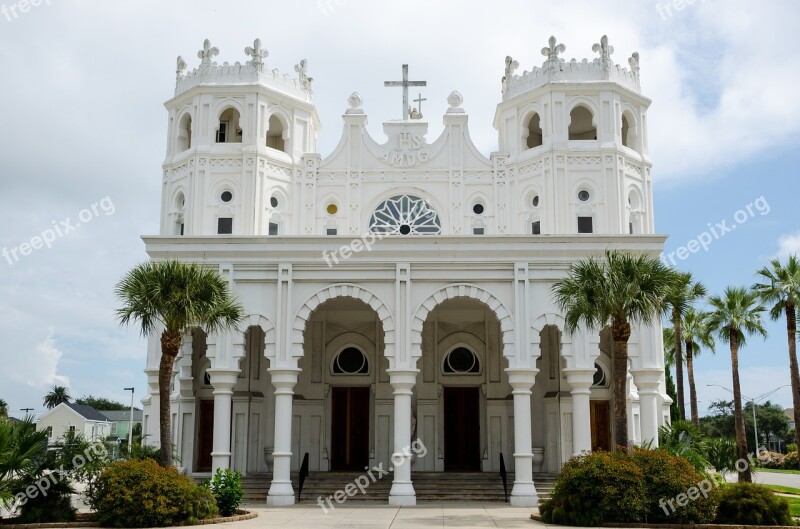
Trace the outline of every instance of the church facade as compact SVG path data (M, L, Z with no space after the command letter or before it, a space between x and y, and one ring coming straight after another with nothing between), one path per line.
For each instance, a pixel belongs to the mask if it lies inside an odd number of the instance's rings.
M518 62L507 57L494 121L500 149L487 158L471 142L463 97L455 90L449 97L442 135L431 139L420 106L425 98L410 101L409 90L425 83L411 81L405 65L402 80L386 83L403 94L402 118L383 123L385 138L376 140L367 133L365 104L356 92L348 98L339 145L324 157L317 152L316 139L320 127L305 59L290 76L267 68L260 40L244 50L250 60L234 64L214 62L219 52L207 40L192 71L179 56L175 95L166 103L169 119L167 155L163 167L160 235L144 237L148 254L154 260L176 258L214 267L227 279L249 315L237 330L206 335L200 328L187 334L176 365L171 399L173 440L181 467L198 476L224 466L271 480L267 503L286 506L296 501L291 478L307 456L310 471L363 471L368 466L392 467L391 505L414 505L413 472L499 472L502 456L514 474L512 504L537 505L536 475L557 472L572 455L614 446L611 338L607 330L582 328L568 333L550 290L576 260L601 256L609 248L659 255L665 238L654 234L652 183L646 119L650 101L640 93L638 53L625 69L612 61L613 48L603 36L592 60L563 60L564 46L551 37L542 66L517 74ZM636 327L630 341L628 409L630 438L636 443L657 442L657 428L669 419L661 330L659 325ZM149 394L144 400L144 433L157 441L159 339L149 339L147 367Z

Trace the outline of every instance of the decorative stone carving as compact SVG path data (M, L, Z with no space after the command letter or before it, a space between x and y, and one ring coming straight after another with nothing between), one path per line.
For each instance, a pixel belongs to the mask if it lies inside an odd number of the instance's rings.
M603 71L606 76L609 74L612 62L610 57L614 52L613 46L609 45L609 40L607 35L603 35L600 40L600 43L595 43L592 48L593 51L600 54L600 59Z
M176 80L180 79L183 75L187 67L187 63L182 56L178 56L176 62Z
M465 111L460 107L463 103L463 97L461 93L455 90L448 96L447 100L449 107L446 113L462 113Z
M633 74L637 80L639 79L640 65L640 56L638 52L633 52L632 56L628 60L629 65Z
M253 66L255 70L259 72L263 71L264 64L264 60L269 54L268 50L262 48L262 44L260 39L256 38L252 47L246 47L244 51L251 59L248 63Z
M297 73L298 73L301 86L307 91L311 91L311 86L314 79L308 76L308 64L307 59L302 59L294 68Z
M561 70L560 63L559 54L566 52L566 46L563 44L557 44L557 39L552 35L549 40L549 46L542 48L541 52L547 59L544 64L543 68L547 72L553 73Z
M348 104L350 108L346 110L346 114L363 114L363 97L357 92L353 92L348 98Z
M203 45L203 49L198 52L197 56L201 59L201 70L210 68L214 64L212 61L215 56L219 55L219 49L216 47L212 47L209 39L205 39Z
M515 70L519 67L519 62L515 60L510 56L507 56L505 60L505 72L503 77L501 81L502 85L502 91L504 95L508 86L508 82L514 74Z

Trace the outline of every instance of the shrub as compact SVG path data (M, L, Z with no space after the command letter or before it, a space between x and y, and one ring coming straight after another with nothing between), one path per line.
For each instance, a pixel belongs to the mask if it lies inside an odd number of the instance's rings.
M633 449L627 456L641 471L646 478L644 482L644 490L647 503L647 523L710 523L714 518L719 494L716 489L717 483L711 476L697 472L688 461L681 457L673 455L664 450ZM677 497L682 494L686 495L690 492L697 497L688 501L683 507L674 502L675 510L664 506L666 501ZM704 495L699 492L705 490ZM699 489L702 482L703 488Z
M241 481L241 474L230 469L226 468L217 470L213 478L207 486L212 493L216 500L216 504L222 516L233 516L241 503L244 496L244 492Z
M783 469L794 470L798 469L798 452L794 451L787 454L783 461Z
M724 474L736 471L736 463L738 459L737 447L734 439L728 438L714 438L706 440L703 446L706 458L711 466L718 472Z
M769 469L781 469L785 468L785 455L780 453L772 452L768 452L761 456L766 455L760 463L761 467Z
M715 523L724 524L747 525L795 525L790 513L789 505L784 499L774 494L768 489L756 484L746 483L738 483L725 486L720 495L720 501Z
M122 527L154 527L178 525L216 516L218 512L213 495L206 489L196 484L189 478L179 473L173 468L163 468L150 458L112 463L106 468L97 481L95 495L95 505L98 522L105 526Z
M565 464L553 490L552 497L541 504L540 511L545 523L579 526L594 526L611 522L637 522L644 519L647 511L647 501L645 495L645 479L640 469L622 453L595 452L590 454L573 458Z
M28 524L63 522L72 522L76 520L77 511L72 505L71 501L72 487L65 481L51 482L47 495L39 494L35 497L26 499L19 509L19 517L15 518L15 523Z

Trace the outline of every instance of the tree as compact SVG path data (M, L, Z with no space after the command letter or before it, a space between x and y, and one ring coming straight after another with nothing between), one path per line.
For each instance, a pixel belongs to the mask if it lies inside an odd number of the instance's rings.
M683 342L682 331L682 322L685 315L695 302L704 297L707 293L705 287L700 283L693 280L691 273L676 272L667 296L667 302L671 313L670 317L673 328L673 341L672 346L674 347L677 384L678 404L681 421L686 420L685 408L683 366L683 355L682 346Z
M70 403L72 400L69 389L63 386L53 385L49 393L46 394L43 400L43 405L48 409L52 409L63 403Z
M8 405L6 401L4 399L0 398L0 418L7 418L8 416Z
M693 308L689 308L684 315L682 321L682 338L686 352L685 357L689 386L691 417L691 422L696 426L700 425L693 361L705 347L714 352L715 345L712 334L708 327L705 314L698 312ZM664 334L665 350L674 356L674 344L675 328L664 328Z
M129 410L131 406L102 397L97 397L89 395L91 396L86 396L76 399L75 403L78 404L90 406L97 410L110 411L122 411Z
M183 263L176 260L143 263L127 273L117 285L115 292L122 305L116 312L121 325L136 323L142 335L147 336L160 331L161 353L159 368L159 416L161 465L172 466L171 424L169 395L174 362L179 352L184 334L194 327L201 327L208 333L234 328L244 315L244 309L232 295L227 280L214 270L192 263Z
M728 287L725 291L723 296L714 296L708 299L711 309L708 315L708 326L713 332L717 332L720 340L729 344L731 357L734 403L735 433L739 459L746 459L748 452L742 406L742 399L739 375L739 348L745 345L747 335L758 334L766 338L767 334L762 322L762 313L766 310L764 306L760 304L758 295L754 292L742 287ZM743 471L739 472L739 481L752 482L751 472L748 465Z
M670 422L672 422L680 420L679 415L677 394L674 379L672 375L672 369L674 366L675 361L674 354L674 348L671 348L667 345L671 342L664 333L664 340L665 348L664 352L665 358L665 374L666 392L672 401L670 405Z
M571 266L567 276L553 286L552 291L556 304L565 315L566 326L569 331L575 331L581 323L590 329L598 329L610 326L614 344L613 357L614 430L617 445L628 447L627 408L628 343L632 324L651 324L657 321L664 310L664 303L675 274L657 258L646 255L637 255L627 252L608 250L603 260L594 258L578 261Z
M791 255L784 266L779 259L772 259L769 265L755 272L761 281L752 286L765 304L771 305L770 315L773 320L778 320L785 314L789 357L790 377L793 400L793 409L795 424L800 424L800 374L796 352L797 317L797 311L800 306L800 262L796 255ZM795 428L795 442L800 447L800 429Z

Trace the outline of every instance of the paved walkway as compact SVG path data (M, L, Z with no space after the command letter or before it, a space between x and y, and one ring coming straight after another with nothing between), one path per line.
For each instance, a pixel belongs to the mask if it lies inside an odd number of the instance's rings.
M763 470L761 471L757 471L754 475L754 482L759 483L778 485L797 488L800 488L800 474L784 473L768 472Z
M265 527L297 528L306 529L327 528L390 529L469 528L499 528L536 527L542 529L547 526L529 519L533 510L528 508L517 508L495 503L484 504L469 503L426 504L413 507L395 507L346 503L326 513L316 505L296 505L291 507L277 508L260 507L253 509L260 515L256 519L217 526L204 526L208 529L215 527L250 529Z

